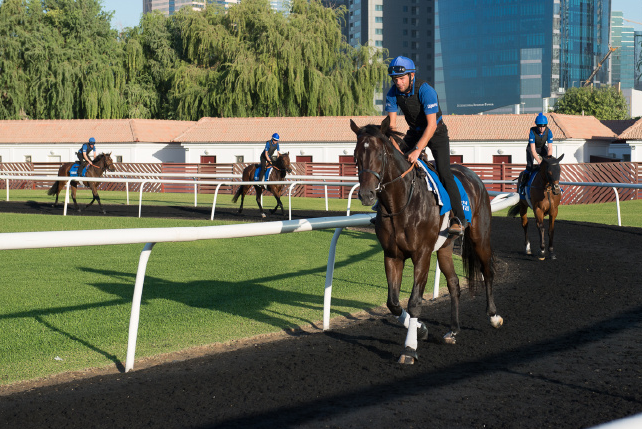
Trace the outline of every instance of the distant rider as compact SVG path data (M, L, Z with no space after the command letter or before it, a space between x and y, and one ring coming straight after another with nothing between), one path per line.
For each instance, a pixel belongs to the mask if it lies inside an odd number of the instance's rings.
M526 169L522 175L522 179L519 185L518 192L523 194L532 173L538 171L538 165L544 156L552 156L553 150L553 136L552 131L547 127L548 122L547 118L543 113L539 113L535 120L536 127L530 127L529 140L526 150L526 154L527 164Z
M80 166L79 171L83 169L84 163L94 166L93 165L92 159L89 158L89 152L93 152L93 158L95 159L96 155L95 140L92 136L87 143L83 144L81 148L77 153L78 158L81 162Z
M280 147L278 142L280 138L278 133L274 133L271 139L266 142L264 150L261 154L260 159L261 165L259 175L259 180L262 181L264 180L264 174L269 166L273 165L272 164L280 154Z

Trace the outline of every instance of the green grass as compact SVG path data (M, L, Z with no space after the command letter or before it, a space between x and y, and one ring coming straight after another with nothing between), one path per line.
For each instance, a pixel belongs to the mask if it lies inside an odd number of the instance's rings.
M136 358L290 329L322 320L323 294L329 246L334 230L317 231L248 238L210 240L180 243L160 243L155 246L148 264L143 294ZM142 244L48 249L13 250L0 252L2 279L0 292L0 385L84 368L111 366L125 362L129 320L134 284ZM380 246L373 233L348 230L343 232L338 244L333 284L332 316L343 316L385 304L387 290ZM90 222L78 216L70 217L2 213L0 217L0 232L190 226L208 226L225 222L155 219L92 217ZM412 265L408 264L404 274L403 297L407 297L412 284ZM433 284L430 280L426 293L431 293Z

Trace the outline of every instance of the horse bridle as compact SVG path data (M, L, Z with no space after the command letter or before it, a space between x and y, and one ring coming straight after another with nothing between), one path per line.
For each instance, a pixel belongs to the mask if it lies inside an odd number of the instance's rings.
M374 191L380 196L387 186L403 178L416 167L416 161L402 174L388 182L382 184L382 175L370 169L364 169L358 172L358 177L360 178L362 173L368 172L372 174L377 178L378 182L377 186ZM415 177L413 177L411 183L411 188L408 194L407 200L403 207L398 212L386 214L382 212L382 216L387 217L391 217L402 213L409 204L413 194L415 185ZM384 147L381 154L382 171L386 170L387 161L388 154Z

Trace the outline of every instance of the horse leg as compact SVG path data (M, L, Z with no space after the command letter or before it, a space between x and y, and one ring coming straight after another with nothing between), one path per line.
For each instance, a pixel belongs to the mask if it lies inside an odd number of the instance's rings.
M274 193L274 196L277 202L277 204L273 210L271 210L271 214L274 214L279 208L280 206L281 211L281 215L284 216L284 210L280 196L278 193Z
M523 228L524 232L525 254L528 255L532 255L531 247L530 242L528 236L528 219L527 215L528 209L528 205L522 202L520 205L520 214Z
M539 260L545 260L545 242L544 219L544 212L541 208L537 207L535 211L536 224L539 231L540 239L540 253L538 257Z
M92 203L94 199L98 204L100 209L103 214L106 214L106 212L103 207L101 201L101 200L97 191L97 185L94 185L92 188L93 198Z
M245 185L241 185L239 192L241 199L241 203L239 208L238 211L239 214L242 213L243 209L244 200L245 196L249 190L251 188L250 187Z
M548 247L550 258L554 260L557 259L553 249L554 230L554 226L556 215L556 214L549 213L549 232L548 230L549 238L549 245Z
M403 352L398 361L403 364L414 364L418 359L417 346L418 348L418 340L424 340L428 338L428 329L424 322L419 320L421 313L421 305L429 271L430 265L431 252L427 251L413 256L414 274L414 278L412 291L408 303L408 313L406 317L408 319L407 333ZM403 270L403 262L400 269Z
M262 189L260 186L255 186L256 196L256 200L260 210L261 216L263 218L267 217L266 216L266 215L263 208L261 203Z
M494 269L493 254L490 242L490 230L482 231L477 222L473 222L470 228L469 237L470 243L473 247L474 255L466 255L466 257L475 257L479 263L480 271L483 277L484 284L486 291L487 306L486 313L493 327L499 329L503 324L503 318L497 312L494 300L493 291Z
M456 344L456 336L460 331L459 306L460 295L461 293L458 275L457 277L452 256L453 249L451 245L443 247L437 251L437 260L440 268L446 279L447 285L449 292L451 303L451 330L442 338L446 344Z
M77 203L76 197L77 189L77 184L71 184L71 194L74 205L74 208L79 212L81 212L82 211L78 204Z

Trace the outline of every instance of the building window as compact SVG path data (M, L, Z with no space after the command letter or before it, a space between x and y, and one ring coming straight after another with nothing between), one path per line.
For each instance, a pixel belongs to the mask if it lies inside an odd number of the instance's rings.
M378 35L383 35L383 29L379 28L378 28L376 29L375 30L375 34Z
M30 155L25 155L25 162L30 163L32 162L32 156Z
M383 17L375 17L375 23L383 23Z
M116 162L118 163L122 163L123 161L123 157L121 155L117 155L116 158Z
M2 161L2 157L0 154L0 164Z
M375 5L375 11L383 11L383 5Z
M244 156L242 155L237 155L236 157L235 155L236 161L236 163L244 163Z

